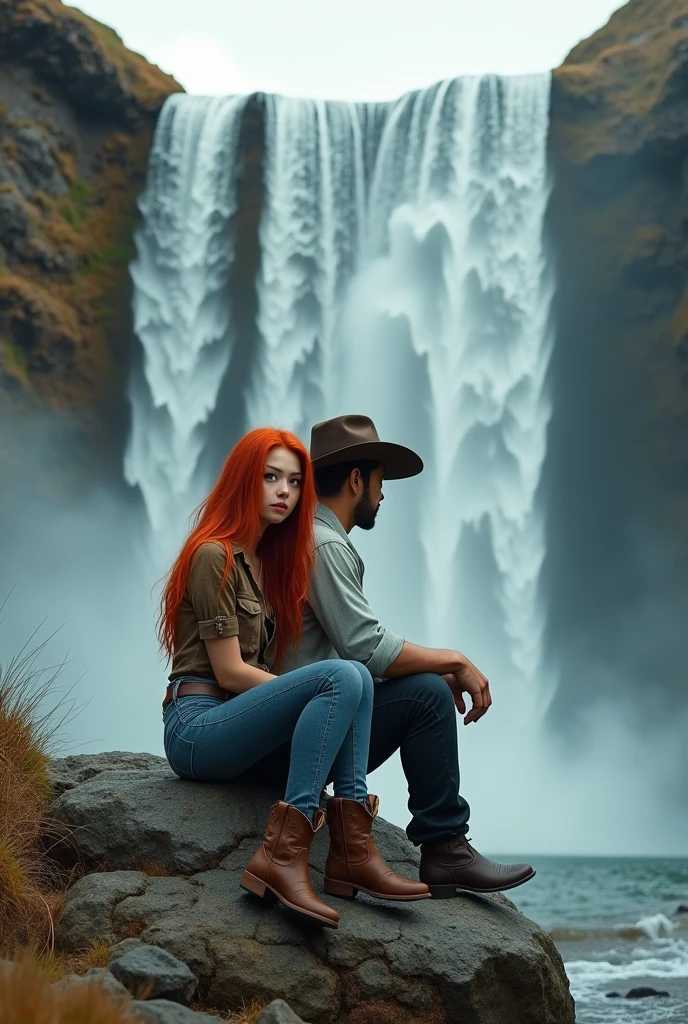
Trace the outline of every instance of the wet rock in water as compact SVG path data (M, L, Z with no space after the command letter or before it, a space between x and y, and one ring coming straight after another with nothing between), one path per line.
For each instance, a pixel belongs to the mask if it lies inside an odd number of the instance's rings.
M688 905L684 904L681 904L677 907L676 912L678 914L688 914Z
M197 979L188 966L165 949L152 945L143 945L131 950L112 962L109 967L110 973L135 996L154 999L163 999L187 1005L197 989Z
M612 992L606 993L606 997L609 998L622 998L621 993L614 991Z
M651 997L669 997L669 992L657 990L651 987L642 986L631 989L626 995L626 999L635 999Z

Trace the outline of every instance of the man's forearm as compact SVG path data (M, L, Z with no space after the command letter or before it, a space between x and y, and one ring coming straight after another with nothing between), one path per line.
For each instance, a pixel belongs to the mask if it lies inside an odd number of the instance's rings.
M432 672L440 675L461 670L466 664L466 659L460 652L453 650L422 647L405 641L399 655L385 671L385 677L394 678L422 672Z

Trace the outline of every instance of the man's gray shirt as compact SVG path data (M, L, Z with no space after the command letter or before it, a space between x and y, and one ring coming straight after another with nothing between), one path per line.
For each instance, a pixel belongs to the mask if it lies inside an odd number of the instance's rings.
M337 657L362 662L376 679L384 677L386 670L397 659L405 639L380 625L363 593L364 564L336 515L324 505L318 503L314 520L315 543L315 557L304 616L302 636L297 649L288 652L284 671Z

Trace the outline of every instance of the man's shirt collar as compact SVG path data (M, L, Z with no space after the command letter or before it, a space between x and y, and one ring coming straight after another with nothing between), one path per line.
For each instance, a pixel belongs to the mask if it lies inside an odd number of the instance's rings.
M346 531L338 518L333 511L326 506L318 502L316 505L315 518L329 526L337 532L349 545L353 547Z

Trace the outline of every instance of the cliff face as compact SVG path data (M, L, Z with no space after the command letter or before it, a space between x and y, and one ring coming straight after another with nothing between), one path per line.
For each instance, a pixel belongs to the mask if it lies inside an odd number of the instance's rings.
M170 77L125 48L116 33L57 0L0 0L0 395L16 407L34 406L59 411L76 410L95 427L107 417L109 406L121 404L130 335L130 295L127 266L133 252L132 237L136 213L136 199L143 186L155 119L166 97L182 88Z
M556 342L552 368L554 410L545 480L550 514L546 581L548 586L552 645L565 660L565 683L557 701L581 709L591 688L613 698L622 693L632 702L643 682L665 693L685 680L686 641L681 624L687 622L688 522L688 0L631 0L594 36L577 46L553 78L551 154L555 182L548 224L557 267ZM666 713L658 700L655 715Z

